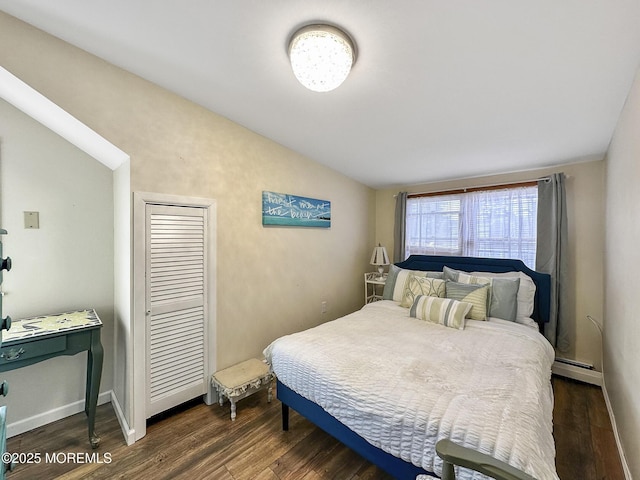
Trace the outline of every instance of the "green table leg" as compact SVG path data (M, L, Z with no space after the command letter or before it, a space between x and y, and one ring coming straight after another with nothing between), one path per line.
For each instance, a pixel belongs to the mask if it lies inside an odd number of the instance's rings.
M91 341L91 346L88 351L87 362L87 379L85 405L85 409L88 419L88 430L91 447L95 449L100 445L100 438L95 431L95 419L99 390L101 378L103 362L103 348L100 341L100 331L99 329L92 332Z

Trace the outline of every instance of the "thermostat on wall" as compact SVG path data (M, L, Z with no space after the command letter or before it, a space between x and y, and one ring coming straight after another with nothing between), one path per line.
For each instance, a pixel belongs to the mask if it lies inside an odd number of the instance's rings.
M39 229L39 212L29 212L25 211L24 214L24 228L27 229Z

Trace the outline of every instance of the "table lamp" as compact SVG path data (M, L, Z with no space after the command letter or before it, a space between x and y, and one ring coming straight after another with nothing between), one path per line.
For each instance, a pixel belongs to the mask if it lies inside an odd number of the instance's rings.
M385 248L379 244L376 248L375 246L371 259L370 264L378 266L378 271L379 273L377 279L380 280L383 278L384 266L391 264Z

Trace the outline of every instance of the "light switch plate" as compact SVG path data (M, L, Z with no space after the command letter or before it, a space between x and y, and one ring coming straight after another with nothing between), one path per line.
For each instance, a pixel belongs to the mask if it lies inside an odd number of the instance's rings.
M24 228L27 229L39 229L39 212L29 212L25 211L24 214Z

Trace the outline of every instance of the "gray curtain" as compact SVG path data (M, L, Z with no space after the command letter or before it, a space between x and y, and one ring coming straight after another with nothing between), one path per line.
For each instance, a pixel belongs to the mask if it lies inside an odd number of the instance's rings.
M556 173L547 178L538 182L537 244L536 259L536 270L551 274L551 314L549 323L545 325L544 333L551 345L561 352L567 351L569 347L568 322L567 282L568 268L568 236L565 185L565 173Z
M396 197L394 233L394 246L392 263L396 263L405 260L405 241L406 213L406 206L407 192L399 192Z

